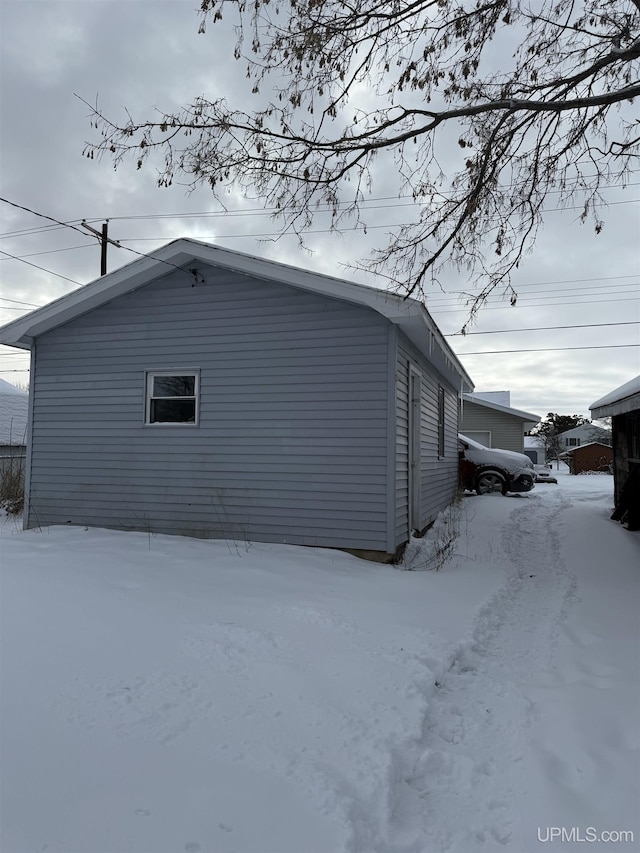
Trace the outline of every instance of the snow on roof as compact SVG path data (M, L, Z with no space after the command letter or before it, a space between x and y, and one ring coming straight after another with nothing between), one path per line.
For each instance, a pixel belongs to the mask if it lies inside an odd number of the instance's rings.
M580 437L584 435L591 435L595 436L599 434L610 433L610 430L603 426L602 426L588 422L558 433L556 437L561 438Z
M593 417L599 417L623 414L640 408L640 374L633 379L625 383L591 404L590 409Z
M403 297L385 290L351 282L187 238L179 238L155 250L152 256L144 256L0 328L0 343L29 350L36 337L104 304L121 295L131 292L176 269L193 278L194 272L190 265L197 262L241 273L263 280L274 281L314 293L368 307L385 317L400 329L437 369L457 387L472 391L473 382L423 304L417 300Z
M9 383L4 380L0 379L0 395L8 395L23 396L27 396L27 392Z
M28 395L20 389L0 379L0 445L26 445L26 435L28 415Z
M595 441L569 448L562 452L561 456L570 455L577 451L581 451L588 447L596 446L601 447L612 450L611 446L600 442Z

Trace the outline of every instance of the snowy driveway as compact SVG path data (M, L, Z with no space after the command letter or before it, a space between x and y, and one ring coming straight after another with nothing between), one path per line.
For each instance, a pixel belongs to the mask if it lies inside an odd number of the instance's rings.
M268 853L411 853L639 849L640 537L609 521L612 478L559 476L559 485L538 486L529 496L465 498L454 552L440 571L404 571L367 563L338 552L234 542L209 542L108 531L58 528L21 534L10 521L2 526L2 655L0 661L2 764L0 791L2 853Z

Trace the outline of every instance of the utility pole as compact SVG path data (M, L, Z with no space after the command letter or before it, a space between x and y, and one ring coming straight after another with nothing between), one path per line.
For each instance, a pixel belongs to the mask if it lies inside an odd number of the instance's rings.
M82 220L81 225L83 227L91 232L99 238L101 246L101 270L100 275L103 276L107 273L107 244L109 243L121 249L120 243L109 238L108 235L108 224L109 220L107 220L102 224L101 231L98 231L88 224L86 220Z

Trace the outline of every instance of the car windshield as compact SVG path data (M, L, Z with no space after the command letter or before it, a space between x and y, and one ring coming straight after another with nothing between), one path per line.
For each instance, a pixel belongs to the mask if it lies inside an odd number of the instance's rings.
M490 449L478 442L462 434L459 434L459 438L464 444L468 445L468 447L479 450L486 450Z

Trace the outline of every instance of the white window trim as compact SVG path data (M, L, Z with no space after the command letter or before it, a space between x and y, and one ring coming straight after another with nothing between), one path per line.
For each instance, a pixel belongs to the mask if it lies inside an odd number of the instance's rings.
M185 428L191 428L199 426L200 404L200 368L167 368L165 369L149 369L145 371L144 419L144 426L154 428L174 428L178 427ZM195 380L194 385L194 396L174 399L195 399L195 420L191 422L182 421L178 422L165 421L161 422L151 422L150 417L153 383L154 378L164 376L193 376Z

